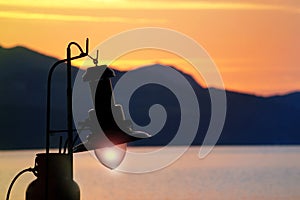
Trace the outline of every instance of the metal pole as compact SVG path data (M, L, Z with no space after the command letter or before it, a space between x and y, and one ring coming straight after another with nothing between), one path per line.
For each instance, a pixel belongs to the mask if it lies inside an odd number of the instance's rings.
M71 179L73 179L73 124L72 105L72 93L71 70L71 43L70 43L67 49L67 116L68 142L68 151L70 166Z

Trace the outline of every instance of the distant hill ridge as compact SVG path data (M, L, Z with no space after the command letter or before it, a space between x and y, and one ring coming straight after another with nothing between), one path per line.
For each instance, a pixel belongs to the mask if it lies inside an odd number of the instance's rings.
M45 145L45 132L46 84L48 72L53 63L57 61L55 58L47 56L41 54L23 47L18 46L13 48L8 49L0 47L0 67L1 71L0 76L0 90L1 94L0 103L0 118L1 132L0 149L22 149L43 148ZM300 125L299 121L300 117L300 92L280 96L264 97L260 97L248 94L226 91L227 97L227 115L224 128L218 143L224 145L250 145L273 144L300 144ZM149 120L147 115L146 108L154 103L160 103L167 106L167 110L170 112L165 126L160 133L148 140L142 140L134 143L131 145L164 145L170 141L174 136L178 127L180 114L178 111L178 103L171 93L167 92L165 88L154 85L150 85L139 90L139 94L135 94L134 106L131 111L133 119L138 123L142 125L147 124ZM65 66L57 68L53 77L53 112L52 127L61 129L66 127L65 96ZM200 106L201 119L198 132L193 144L199 146L202 142L209 124L210 114L210 102L208 90L202 87L193 80L191 76L182 73L189 82L197 95ZM116 71L117 77L112 80L114 85L125 72ZM151 65L148 70L151 72ZM158 99L156 94L160 94ZM72 72L75 74L77 69Z

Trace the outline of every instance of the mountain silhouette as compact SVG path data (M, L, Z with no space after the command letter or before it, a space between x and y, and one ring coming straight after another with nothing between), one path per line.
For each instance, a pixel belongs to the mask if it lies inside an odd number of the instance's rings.
M0 149L29 149L45 147L46 103L46 85L49 68L58 60L19 46L7 49L0 47L0 79L1 83L0 88L1 95L0 104L0 116L1 132ZM300 126L298 122L300 118L300 91L282 96L262 97L230 91L226 91L227 99L227 113L224 128L217 144L224 145L237 145L300 144ZM168 88L154 84L149 84L140 88L133 95L130 104L130 113L134 122L142 126L146 125L150 122L148 114L149 107L154 104L160 104L164 106L168 115L166 122L162 130L150 139L137 141L130 145L165 145L175 136L180 120L180 112L178 100ZM54 73L52 84L52 129L66 129L66 68L63 63ZM188 75L180 72L189 82L197 96L200 108L200 119L198 132L193 144L198 145L202 144L209 124L211 105L208 89L202 87ZM112 79L113 86L125 72L115 71L117 76ZM52 137L52 147L57 146L58 137ZM147 66L150 75L152 67L167 67L160 65ZM73 75L77 73L78 68L73 68ZM177 143L181 146L185 141ZM162 78L168 79L168 75Z
M0 149L7 149L40 148L45 146L46 104L46 87L48 72L50 68L57 60L57 59L43 55L23 47L18 46L10 49L0 48L0 64L1 68L0 79L1 84L0 87L1 96L0 103L0 116L1 132ZM66 81L65 77L66 73L66 66L61 65L55 70L52 83L53 92L52 99L53 105L52 128L64 129L66 126L66 97L66 86L65 88ZM75 74L78 68L75 68L73 74Z

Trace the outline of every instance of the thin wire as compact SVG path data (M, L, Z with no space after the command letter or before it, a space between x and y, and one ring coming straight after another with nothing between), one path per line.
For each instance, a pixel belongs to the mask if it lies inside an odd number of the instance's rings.
M81 127L83 128L78 129L78 132L75 137L73 141L73 147L74 145L78 139L79 137L79 136L83 130L86 130L85 128L87 127L85 126ZM63 154L67 153L66 152L67 147L68 143L68 138L67 138L64 144L64 149Z
M73 142L73 146L74 146L79 138L79 134L77 134L74 139Z
M15 182L23 173L28 172L33 172L34 174L34 169L32 168L28 168L26 169L25 169L21 171L15 176L10 185L7 192L6 200L9 200L10 194L13 186Z
M92 59L94 64L97 66L98 64L98 60L99 50L97 50L96 57L96 58L91 57L93 56L87 55L90 59Z
M66 154L66 152L68 141L70 139L67 138L64 144L64 149L63 154Z
M62 144L62 136L60 136L59 143L59 154L61 154Z

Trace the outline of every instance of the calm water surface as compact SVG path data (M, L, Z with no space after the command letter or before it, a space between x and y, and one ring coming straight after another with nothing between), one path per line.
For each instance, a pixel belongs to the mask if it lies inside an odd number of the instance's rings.
M145 174L127 174L111 171L102 166L89 153L84 153L76 155L74 160L75 170L75 180L81 186L81 200L117 200L122 199L129 200L152 199L156 200L209 199L275 199L300 199L300 146L287 147L216 147L212 153L204 159L199 159L198 156L199 147L192 147L180 159L170 166L159 171ZM0 200L4 200L7 188L11 180L18 171L28 167L33 167L34 163L35 153L43 151L0 151ZM36 177L29 173L20 177L14 186L11 197L12 200L23 200L27 185ZM130 148L133 150L152 150L156 148L141 147L143 148Z

